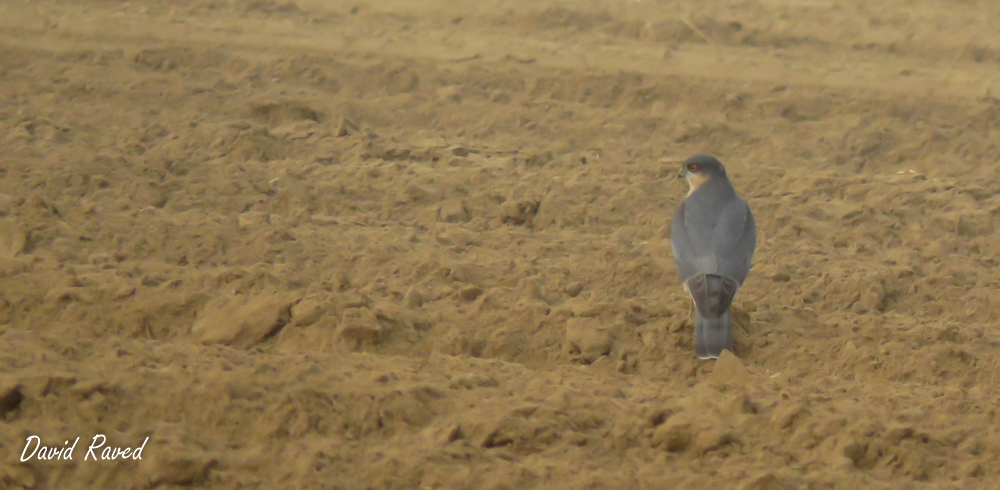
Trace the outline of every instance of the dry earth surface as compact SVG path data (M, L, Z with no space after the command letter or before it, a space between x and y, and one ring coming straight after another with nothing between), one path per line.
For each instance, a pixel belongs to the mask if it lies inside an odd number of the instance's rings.
M1000 3L983 0L522 1L10 0L0 10L0 488L635 488L851 489L994 488L1000 476L998 426L1000 199ZM679 159L704 151L720 157L755 213L760 233L755 266L737 301L737 355L705 363L694 358L689 303L673 267L665 231L686 188L673 177ZM141 461L82 461L89 439L100 432L114 446L134 446L149 436ZM73 461L19 461L28 435L54 445L82 436Z

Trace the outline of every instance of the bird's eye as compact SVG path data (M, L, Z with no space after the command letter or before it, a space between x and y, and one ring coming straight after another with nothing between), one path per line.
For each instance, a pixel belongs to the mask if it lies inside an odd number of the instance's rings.
M693 172L697 172L698 170L698 165L696 164L688 164L687 167L688 171Z

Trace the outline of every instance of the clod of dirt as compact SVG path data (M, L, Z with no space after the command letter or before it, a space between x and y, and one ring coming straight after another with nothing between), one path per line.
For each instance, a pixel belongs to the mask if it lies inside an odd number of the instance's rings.
M7 465L4 469L7 479L8 479L24 488L35 488L37 481L32 471L27 467L15 465Z
M29 269L29 265L19 259L4 257L0 256L0 278L3 278L19 274L25 272Z
M208 477L209 471L217 464L216 460L205 457L193 457L180 453L176 453L169 455L161 455L145 468L151 482L155 487L162 484L177 485L192 485L204 482Z
M565 337L568 351L574 355L578 355L580 360L586 364L590 364L600 357L610 354L613 342L610 332L603 326L599 320L590 318L571 318L567 321Z
M291 294L246 296L230 295L223 296L210 301L198 313L198 318L191 330L192 335L198 340L204 343L220 343L240 348L247 348L277 334L292 318L292 308L300 299L297 295Z
M691 422L685 419L675 419L671 418L657 428L652 437L652 445L670 452L684 452L692 442Z
M430 187L412 184L405 189L405 194L409 201L415 203L423 203L435 200L439 194L436 190Z
M301 139L305 139L312 135L316 132L316 122L308 119L304 121L298 121L282 124L270 130L270 134L273 136L292 140Z
M337 332L338 336L351 346L353 350L359 350L363 347L375 347L384 340L385 333L374 312L367 308L351 308L344 311Z
M525 162L527 166L534 167L540 167L546 165L554 160L553 152L547 151L546 152L538 153L526 158Z
M734 354L726 349L715 362L712 373L709 376L712 381L719 383L737 385L744 384L751 381L755 378Z
M465 203L460 200L449 200L442 204L438 211L439 220L448 223L465 223L471 221L471 215Z
M701 35L689 24L679 19L668 19L663 21L648 24L643 30L642 34L646 37L653 41L679 44L684 43L697 43L702 44L706 43L706 39Z
M24 251L27 243L27 233L16 223L11 218L0 220L0 257L12 258Z
M270 214L258 211L248 211L237 216L237 222L239 227L243 228L247 228L263 224L268 224L270 220Z
M810 411L801 403L794 403L777 407L774 411L772 418L774 425L781 429L792 427L796 422L809 415Z
M427 301L425 293L417 287L410 287L405 294L403 299L404 301L404 305L409 308L420 308Z
M263 121L269 124L278 124L290 121L303 121L310 120L318 123L322 118L322 114L318 111L304 104L292 101L281 101L279 102L270 102L255 104L251 106L251 113L254 117Z
M359 126L351 120L345 117L341 117L340 119L335 133L337 137L345 137L359 132L360 130Z
M295 325L300 327L314 324L330 311L327 302L317 298L306 298L293 306L291 310L292 315L292 319Z
M15 196L13 195L0 193L0 216L5 216L11 213L15 208L24 204L25 200L24 196Z
M700 410L697 416L684 412L673 415L655 430L651 441L652 445L667 451L678 453L688 451L701 455L711 452L738 441L727 422L714 414Z
M204 482L209 476L210 471L220 462L199 448L194 448L178 430L169 424L162 423L158 425L157 431L150 435L144 446L140 466L141 470L153 487L165 484L170 485L194 485Z
M893 444L898 444L905 439L912 437L914 435L915 431L912 426L896 423L889 426L886 433L886 439Z
M135 66L153 70L168 71L190 69L203 69L220 65L226 61L227 57L223 52L214 50L202 50L185 47L168 47L159 49L144 49L139 52L134 59Z
M772 473L768 473L759 477L746 487L747 490L792 490L796 487L785 480Z
M518 226L530 226L539 209L540 202L536 201L522 201L520 202L508 201L503 204L501 209L502 223Z
M468 302L472 302L479 298L483 293L483 289L478 286L473 285L465 288L459 291L459 297L463 300Z
M462 101L461 89L461 85L453 85L451 86L442 87L436 90L436 95L439 101L444 102L455 102L457 103Z
M579 281L575 281L568 285L564 290L565 294L570 297L573 298L577 297L583 290L584 288L583 284Z

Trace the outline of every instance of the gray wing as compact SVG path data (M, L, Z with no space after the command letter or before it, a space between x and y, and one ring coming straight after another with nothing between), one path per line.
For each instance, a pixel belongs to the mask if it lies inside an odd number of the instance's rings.
M718 268L715 254L701 246L705 241L700 232L700 226L695 225L695 235L693 236L690 229L689 220L686 212L688 203L684 200L675 213L671 228L671 245L675 261L683 281L687 281L691 277L700 273L715 273Z
M756 243L756 226L752 215L746 202L739 198L735 198L714 209L688 205L686 201L679 206L672 223L671 242L676 264L684 281L697 274L717 274L732 278L742 285L749 271Z
M756 244L756 228L755 221L747 203L739 197L732 200L724 207L714 230L714 250L719 264L718 273L734 279L742 286L751 267Z

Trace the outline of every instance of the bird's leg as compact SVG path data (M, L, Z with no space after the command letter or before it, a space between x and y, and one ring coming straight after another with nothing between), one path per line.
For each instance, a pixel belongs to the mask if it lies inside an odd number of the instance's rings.
M694 312L696 305L695 301L689 287L687 283L683 284L685 292L688 292L692 302L691 303L689 307L689 312L688 314L689 318L691 317Z

